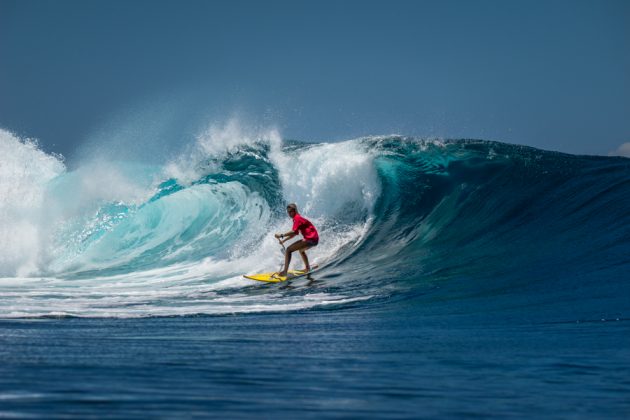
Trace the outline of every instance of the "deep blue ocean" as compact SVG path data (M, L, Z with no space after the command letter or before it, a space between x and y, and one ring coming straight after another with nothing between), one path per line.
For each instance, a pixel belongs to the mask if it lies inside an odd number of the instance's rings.
M252 137L212 131L184 151L160 163L96 158L71 166L32 143L1 130L0 135L0 418L176 418L187 417L337 418L488 418L630 418L630 158L575 156L521 146L477 140L436 141L396 136L370 137L334 143L310 143L282 140L274 133ZM277 270L284 256L272 233L288 231L292 223L283 209L291 201L320 231L320 245L307 253L322 268L309 278L267 285L242 278L242 274Z

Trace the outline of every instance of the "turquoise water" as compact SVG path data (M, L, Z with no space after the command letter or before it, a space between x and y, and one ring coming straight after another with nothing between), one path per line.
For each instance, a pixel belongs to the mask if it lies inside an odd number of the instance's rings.
M163 164L103 161L68 167L58 158L3 132L2 225L3 242L0 287L0 416L181 416L185 415L319 417L351 416L408 417L518 416L623 418L630 414L630 282L630 161L624 158L576 156L493 142L466 140L442 142L400 137L372 137L331 144L296 144L271 136L216 146L202 142ZM292 201L320 230L320 245L308 253L323 268L312 277L274 286L248 281L241 274L277 269L283 257L272 234L290 227L283 206Z

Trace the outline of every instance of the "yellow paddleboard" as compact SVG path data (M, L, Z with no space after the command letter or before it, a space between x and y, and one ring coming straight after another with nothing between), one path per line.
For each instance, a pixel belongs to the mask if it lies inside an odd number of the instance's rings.
M287 276L278 276L276 272L263 273L247 275L243 275L245 278L258 281L265 282L276 283L285 281L305 276L311 273L319 267L317 265L313 265L310 272L306 272L301 270L289 270Z

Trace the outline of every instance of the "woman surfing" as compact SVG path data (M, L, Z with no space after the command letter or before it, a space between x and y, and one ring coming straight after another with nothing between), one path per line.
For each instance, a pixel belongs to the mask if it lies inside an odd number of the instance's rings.
M291 231L284 233L276 233L275 237L280 240L281 244L289 240L298 235L298 233L302 235L303 239L295 242L286 249L284 267L282 271L275 274L279 277L286 277L293 251L299 251L305 266L303 271L307 273L311 271L306 251L312 247L317 246L319 239L318 232L312 223L298 213L297 205L292 203L287 206L287 213L293 220L293 226Z

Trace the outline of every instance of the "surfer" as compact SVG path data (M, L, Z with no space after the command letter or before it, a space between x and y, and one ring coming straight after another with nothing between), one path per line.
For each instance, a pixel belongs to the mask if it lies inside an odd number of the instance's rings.
M311 268L306 254L306 250L310 249L318 244L319 237L316 229L311 222L299 214L296 204L292 203L287 206L287 213L293 220L293 227L291 231L284 233L276 233L275 236L282 244L291 239L300 233L304 238L291 244L286 250L284 268L281 272L277 273L279 277L286 277L293 251L299 251L305 266L304 272L310 272Z

